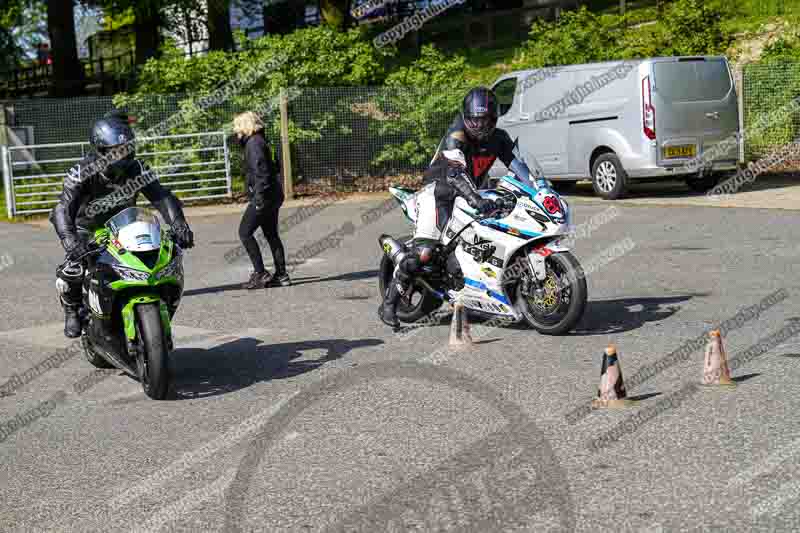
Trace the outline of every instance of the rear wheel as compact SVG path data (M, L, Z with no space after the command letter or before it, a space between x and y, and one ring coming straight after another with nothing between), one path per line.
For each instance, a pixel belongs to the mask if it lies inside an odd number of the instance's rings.
M137 364L140 380L147 396L153 399L162 400L166 398L169 384L168 359L168 350L159 309L158 302L135 305L137 334L140 341L139 347L140 351L137 357Z
M606 200L614 200L623 197L627 190L627 186L628 176L616 154L612 153L606 153L599 156L595 161L592 170L592 181L594 192Z
M546 257L547 275L539 292L534 291L532 282L529 294L525 293L525 283L518 283L516 304L529 325L541 333L551 335L560 335L568 332L578 323L584 312L587 299L587 287L584 273L577 259L570 252L557 252ZM532 276L530 272L526 270L525 276Z
M406 296L401 298L397 309L397 316L400 321L406 323L411 323L417 321L438 309L443 302L430 293L425 287L418 283L414 283ZM393 278L395 266L393 261L384 254L381 261L379 280L379 288L382 300L385 296L386 290ZM411 237L404 237L397 240L404 243L408 241Z

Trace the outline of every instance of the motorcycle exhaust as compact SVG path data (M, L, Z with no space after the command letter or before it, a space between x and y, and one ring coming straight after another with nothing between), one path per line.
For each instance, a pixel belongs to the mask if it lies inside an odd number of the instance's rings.
M403 260L408 252L406 247L401 243L389 235L384 234L379 237L379 243L385 254L397 265Z

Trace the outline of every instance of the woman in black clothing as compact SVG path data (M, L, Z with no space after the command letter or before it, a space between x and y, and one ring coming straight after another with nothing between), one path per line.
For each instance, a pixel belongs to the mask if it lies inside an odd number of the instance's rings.
M284 248L278 234L278 212L284 200L282 183L269 147L264 135L264 124L254 112L246 112L234 117L233 128L244 150L244 161L243 170L246 176L247 193L249 202L241 221L239 229L239 236L253 264L253 271L249 280L243 286L248 289L290 285L291 281L286 270ZM265 270L260 247L253 235L260 226L271 249L276 271L272 275Z

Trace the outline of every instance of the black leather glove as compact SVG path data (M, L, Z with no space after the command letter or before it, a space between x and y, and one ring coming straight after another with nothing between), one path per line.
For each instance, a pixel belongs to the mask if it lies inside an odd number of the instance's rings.
M67 237L61 242L65 250L67 258L74 261L89 253L92 249L89 243L77 237Z
M265 205L265 201L263 195L257 194L253 196L253 202L255 207L257 211L262 211Z
M477 211L481 214L486 214L498 209L498 205L495 200L487 199L481 197L477 204L477 208L476 206Z
M194 247L194 238L193 233L185 221L179 219L172 224L172 229L175 236L176 243L182 248L186 249Z

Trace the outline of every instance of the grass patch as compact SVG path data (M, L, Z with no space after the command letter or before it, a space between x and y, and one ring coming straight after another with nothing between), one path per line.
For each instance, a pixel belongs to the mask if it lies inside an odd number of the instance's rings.
M48 217L48 213L42 213L24 216L19 215L13 218L9 218L6 205L5 192L4 190L0 189L0 222L18 223L22 223L45 219Z

